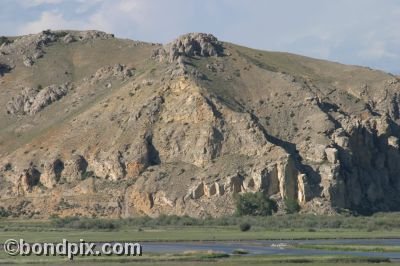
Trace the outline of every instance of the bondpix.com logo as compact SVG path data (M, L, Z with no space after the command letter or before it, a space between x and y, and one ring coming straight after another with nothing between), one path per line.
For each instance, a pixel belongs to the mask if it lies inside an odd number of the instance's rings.
M122 243L117 242L103 243L93 243L87 242L82 239L78 242L70 242L64 239L59 243L28 243L23 239L7 239L3 245L4 251L11 256L28 256L32 255L43 256L65 256L72 260L76 256L99 256L104 255L109 256L113 255L124 256L142 256L142 246L137 243L128 243L130 242Z

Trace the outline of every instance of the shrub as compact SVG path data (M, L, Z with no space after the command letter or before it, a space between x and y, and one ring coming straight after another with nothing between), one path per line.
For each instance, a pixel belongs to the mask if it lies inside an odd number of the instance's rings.
M248 223L244 223L240 224L240 230L243 232L249 231L251 229L251 225Z
M86 179L94 176L94 172L92 171L86 171L82 173L81 178L83 180L85 180Z
M4 167L4 171L11 171L12 169L12 164L11 163L7 163Z
M0 36L0 45L2 45L3 43L7 43L6 44L10 42L7 37L3 36Z
M205 254L200 255L199 259L215 259L226 258L230 257L230 255L225 253L213 253L215 252L211 253Z
M56 227L61 228L84 229L110 230L118 229L119 225L116 221L103 219L96 219L73 217L66 217L64 218L56 218L52 219L52 224Z
M285 210L287 214L289 214L298 213L300 210L300 206L296 200L295 199L285 198L284 202L285 204Z
M236 208L237 214L241 216L245 215L258 216L265 216L272 215L272 213L277 211L277 203L273 200L268 198L265 194L261 192L255 193L246 193L239 195L236 201Z
M10 216L10 212L9 211L2 207L0 207L0 217L6 217Z

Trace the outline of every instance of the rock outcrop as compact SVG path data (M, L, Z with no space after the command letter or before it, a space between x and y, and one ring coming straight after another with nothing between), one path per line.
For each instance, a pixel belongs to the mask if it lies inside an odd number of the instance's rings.
M50 189L55 187L59 182L61 178L63 170L64 170L64 163L62 160L58 159L49 159L51 160L46 160L43 164L43 172L40 177L40 181L45 187L50 188Z
M87 170L88 164L84 157L80 155L79 155L74 154L70 159L65 162L64 168L61 174L63 179L67 182L72 182L82 180Z
M198 33L188 33L190 34L183 35L179 37L170 43L159 49L155 51L153 56L161 60L167 59L170 62L178 61L182 62L183 59L180 57L188 57L197 56L204 57L215 56L219 56L223 55L223 50L222 43L218 41L216 37L210 34Z
M34 115L39 112L44 108L54 102L59 100L67 94L69 89L71 88L71 84L65 84L60 86L58 85L53 85L43 88L39 87L37 88L30 88L28 87L21 90L20 94L7 103L6 110L8 114L17 115Z
M115 78L119 80L124 80L133 76L134 72L134 70L130 68L129 69L126 65L116 64L113 66L106 66L99 69L90 77L89 81L91 84L112 78Z
M114 34L109 34L99 31L84 31L80 32L58 31L45 30L40 33L20 37L11 42L9 41L3 42L0 48L0 52L7 54L15 54L19 55L22 62L26 67L32 67L37 59L44 57L44 47L54 44L58 42L69 43L76 41L84 42L102 39L102 40L107 39L114 38Z
M0 116L0 179L0 206L11 210L14 216L43 218L55 214L62 216L130 217L140 215L157 216L163 214L188 215L198 217L218 217L234 214L236 194L260 192L276 200L282 213L286 199L298 201L302 212L332 214L343 211L365 214L381 211L400 211L400 79L383 72L315 60L288 54L257 51L218 41L214 36L206 34L187 34L164 46L125 40L108 40L114 36L99 32L46 31L39 34L19 37L2 44L0 51L0 105L5 107ZM51 55L54 46L61 51L58 55L66 57L61 64L48 60L38 61Z

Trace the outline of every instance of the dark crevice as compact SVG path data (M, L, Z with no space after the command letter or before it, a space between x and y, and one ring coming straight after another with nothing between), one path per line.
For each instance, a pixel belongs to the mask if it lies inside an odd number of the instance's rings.
M222 114L218 111L214 103L207 97L203 95L203 97L208 105L211 107L213 113L216 117L216 118L220 119L222 118Z
M149 134L145 137L146 144L148 151L148 158L147 158L150 165L157 165L161 164L161 162L158 151L153 144L152 140L152 136L153 135Z
M54 166L54 170L56 181L58 182L60 180L62 173L62 172L64 169L64 163L59 159L57 159L54 163L53 168Z
M343 126L335 119L333 117L330 113L331 111L336 112L340 111L339 110L339 107L336 105L330 103L317 101L317 104L320 110L324 112L328 117L329 121L330 121L334 124L335 128L335 129L340 128Z
M1 77L5 75L4 74L8 73L10 72L12 68L9 66L5 64L1 64L0 62L0 75Z

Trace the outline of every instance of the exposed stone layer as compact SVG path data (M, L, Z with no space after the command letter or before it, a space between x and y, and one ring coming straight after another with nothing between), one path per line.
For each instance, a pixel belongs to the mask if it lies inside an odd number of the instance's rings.
M360 213L399 210L400 202L400 127L400 83L398 78L381 72L313 60L292 55L261 52L220 42L215 37L205 34L187 34L165 46L113 39L111 35L97 32L49 32L18 38L13 42L2 45L0 59L7 66L1 73L0 103L6 108L0 115L2 125L0 133L0 204L17 216L47 217L53 214L116 217L129 217L139 215L157 216L161 214L189 215L198 217L231 215L235 210L234 198L236 194L259 191L276 200L282 212L285 199L297 200L304 212L333 214L344 209ZM49 56L51 44L69 55L64 65L55 67L52 73L40 79L35 74L50 68L51 60L35 64L39 58ZM27 68L11 60L25 55ZM155 55L160 61L149 58L155 48ZM46 82L44 87L32 85ZM106 56L106 62L98 63Z

